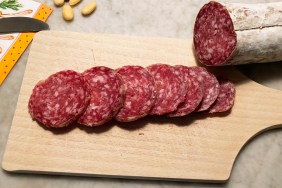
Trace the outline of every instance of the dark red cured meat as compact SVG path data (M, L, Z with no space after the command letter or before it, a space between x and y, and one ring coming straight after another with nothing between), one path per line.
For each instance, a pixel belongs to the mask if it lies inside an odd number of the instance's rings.
M197 73L197 74L202 76L203 77L204 87L204 95L202 100L200 104L195 111L199 111L198 112L207 110L215 101L217 99L219 92L219 85L218 81L214 75L206 70L205 68L201 67L195 67L194 69Z
M124 88L125 101L123 106L120 110L115 117L116 120L123 122L127 122L136 120L145 116L148 114L154 104L155 100L154 93L155 84L152 75L144 68L140 66L125 66L116 70L117 73L121 78Z
M202 7L197 16L194 27L194 45L197 58L205 65L221 65L225 63L232 54L236 47L237 43L237 37L236 33L234 29L233 23L228 11L223 5L217 2L212 1Z
M193 112L198 106L201 102L204 94L204 88L203 77L199 74L196 72L194 67L188 67L180 65L179 66L175 66L179 68L181 73L183 74L185 78L185 82L184 83L188 86L185 101L179 105L176 111L168 115L171 117L175 117L184 116L189 114Z
M28 108L32 118L43 124L48 127L53 127L55 128L67 126L78 118L80 114L84 111L87 106L89 101L89 97L87 94L86 86L82 77L79 73L71 70L67 70L65 71L61 71L50 76L45 80L41 81L37 83L33 90L29 100Z
M184 80L184 76L181 74L179 70L172 66L171 66L164 64L155 64L148 67L147 68L152 75L155 81L156 100L154 105L150 112L151 115L161 115L165 114L170 113L176 110L179 104L183 102L185 100L185 96L187 92L187 88L184 83L183 85Z
M220 85L219 90L219 94L216 101L213 104L208 110L208 114L209 113L226 112L232 108L234 104L236 90L235 89L235 85L231 82L228 80L221 78L218 79Z
M91 96L90 103L83 115L79 118L78 122L85 125L90 126L97 126L102 124L112 119L118 111L123 105L123 89L121 81L113 69L101 66L97 66L87 70L82 74L87 84L87 89Z

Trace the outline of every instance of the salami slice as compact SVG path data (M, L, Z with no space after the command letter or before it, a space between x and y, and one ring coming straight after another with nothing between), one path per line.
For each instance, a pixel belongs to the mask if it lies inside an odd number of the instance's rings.
M188 115L196 109L202 100L204 93L204 87L203 78L195 69L195 67L188 67L180 65L179 66L175 66L180 69L181 74L184 75L186 86L187 84L187 93L185 99L185 101L179 105L176 111L168 115L171 117L176 117Z
M147 68L152 75L155 81L155 85L156 99L155 103L150 112L151 115L161 115L173 112L177 109L178 105L184 101L187 92L187 88L184 83L183 85L184 79L184 77L177 68L164 64L155 64L148 67Z
M133 121L137 119L141 118L147 115L151 109L154 104L155 100L154 94L155 84L152 75L144 68L140 66L125 66L116 70L117 74L120 76L124 87L125 95L125 99L123 107L120 110L115 117L117 121L126 122Z
M97 126L102 124L108 121L114 117L114 116L123 105L123 89L122 84L120 78L116 74L114 70L103 66L97 66L99 67L94 67L85 71L83 75L87 85L87 89L91 96L90 103L85 111L78 121L81 125L82 124L89 126Z
M200 62L206 65L211 65L215 66L222 65L256 63L262 63L278 61L282 61L282 18L282 2L258 4L247 4L231 3L227 4L211 1L203 6L197 15L194 27L194 44L196 55Z
M216 100L213 104L208 110L208 113L210 113L225 112L231 109L234 104L235 96L235 85L231 82L228 80L221 78L218 79L220 85L219 88L219 94Z
M204 93L203 98L200 104L196 110L194 111L198 111L198 112L206 110L214 103L218 96L219 92L219 85L218 81L215 76L202 67L195 67L194 69L199 76L200 74L203 78L204 86Z
M79 73L69 70L61 71L50 76L45 80L39 82L34 88L30 97L28 107L32 118L43 124L48 127L53 127L55 128L67 126L78 118L80 114L84 111L87 106L89 101L89 97L87 94L86 86L82 77Z

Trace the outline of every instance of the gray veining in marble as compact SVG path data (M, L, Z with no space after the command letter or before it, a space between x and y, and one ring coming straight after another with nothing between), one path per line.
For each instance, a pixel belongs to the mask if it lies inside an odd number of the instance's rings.
M119 179L82 177L66 176L42 175L8 173L2 170L0 172L0 188L12 187L14 188L21 187L36 188L41 187L48 188L59 187L64 188L79 187L83 188L94 187L112 187L119 188L123 187L148 188L165 188L172 187L176 188L189 187L210 187L214 188L218 187L231 188L237 187L246 188L275 188L282 187L282 130L278 129L269 131L255 138L243 148L235 163L230 180L224 184L193 183L160 181L131 180ZM194 20L198 10L207 1L201 0L136 0L97 0L97 9L95 13L89 17L85 18L80 15L80 9L84 4L91 0L83 0L75 9L75 21L67 23L61 18L61 9L54 7L54 11L48 21L51 29L56 30L121 34L151 36L158 36L180 38L191 38L193 29ZM0 88L0 161L2 159L10 128L29 51L29 47L20 59L4 83ZM270 63L272 64L248 65L240 67L250 78L266 86L282 90L282 63ZM251 3L258 2L271 2L273 1L254 0L250 0ZM52 0L39 1L44 2L53 7ZM242 0L236 0L236 2L245 2ZM229 0L224 2L233 2Z

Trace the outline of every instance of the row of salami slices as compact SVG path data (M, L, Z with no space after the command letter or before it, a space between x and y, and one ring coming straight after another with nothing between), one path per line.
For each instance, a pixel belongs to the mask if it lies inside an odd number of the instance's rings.
M140 66L124 66L115 70L102 66L94 67L87 70L81 74L71 70L66 70L58 72L50 76L45 80L38 82L34 88L30 97L28 107L32 118L48 127L64 127L75 121L88 126L96 126L101 125L114 118L118 121L125 122L133 121L148 115L164 115L172 117L184 116L194 112L199 112L204 111L210 113L224 112L230 110L234 104L235 94L235 88L234 84L227 80L222 78L217 78L203 67L189 67L180 65L172 66L165 64L154 64L145 68Z

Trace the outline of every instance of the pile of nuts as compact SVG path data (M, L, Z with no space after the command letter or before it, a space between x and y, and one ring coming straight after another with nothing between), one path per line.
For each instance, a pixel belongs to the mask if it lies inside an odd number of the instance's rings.
M65 0L53 0L55 5L58 6L63 6L62 11L62 15L64 19L64 20L69 21L73 20L74 16L74 12L72 7L80 3L83 0L69 0L68 3L65 4ZM87 4L82 8L81 13L83 16L87 16L91 14L96 8L96 2L91 2Z

